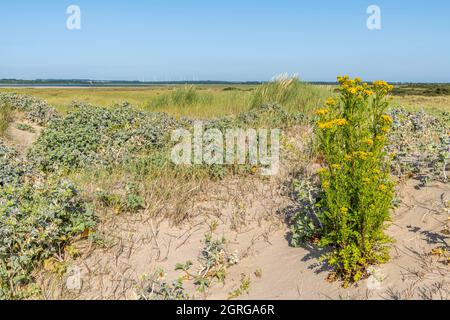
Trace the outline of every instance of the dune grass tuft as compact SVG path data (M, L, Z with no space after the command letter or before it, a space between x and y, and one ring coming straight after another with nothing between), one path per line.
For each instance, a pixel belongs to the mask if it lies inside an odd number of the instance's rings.
M3 136L10 123L11 123L13 119L11 106L5 103L0 105L0 136Z

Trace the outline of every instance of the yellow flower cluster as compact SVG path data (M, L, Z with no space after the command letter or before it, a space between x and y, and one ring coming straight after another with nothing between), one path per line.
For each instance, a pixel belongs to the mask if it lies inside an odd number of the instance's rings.
M326 261L335 268L336 275L342 277L345 286L361 279L369 265L385 262L388 257L388 249L384 244L387 239L383 233L384 222L388 220L395 184L391 182L389 161L384 150L385 144L389 139L388 132L393 126L393 119L389 115L389 101L388 93L393 87L383 81L366 84L359 78L350 79L348 76L338 77L339 86L336 96L327 100L320 110L315 112L322 117L315 117L316 124L315 131L318 151L321 160L328 165L318 170L323 196L320 205L328 217L324 221L324 232L321 238L326 242L335 246Z
M344 126L349 122L345 119L341 118L342 119L338 119L334 120L334 123L338 126Z
M320 116L324 116L328 114L329 113L328 109L320 109L316 111L316 115Z
M373 83L374 89L380 91L387 92L391 91L394 87L391 85L390 85L385 81L374 81Z
M361 97L366 96L364 97L370 96L374 94L374 91L370 89L369 85L367 83L363 83L361 79L360 78L350 79L347 75L345 76L338 76L338 78L337 79L340 85L342 93L343 92L352 95Z
M355 151L357 152L353 152L353 157L358 158L361 160L366 160L370 157L374 155L373 154L372 152L359 151Z
M317 125L320 129L324 130L325 129L331 129L335 126L344 126L349 122L345 119L341 118L342 119L336 119L328 121L322 122L318 122Z
M329 129L333 128L334 124L333 121L329 121L325 122L318 122L317 125L320 129L324 130L325 129Z
M343 75L345 76L337 76L337 81L338 79L339 84L343 85L343 84L351 82L354 83L355 81L356 80L351 80L348 75Z
M337 101L331 97L329 97L326 101L326 105L332 107L332 106L336 106L337 105Z
M390 116L383 114L381 117L384 123L387 124L392 124L393 122L392 118Z
M380 142L384 142L386 139L386 137L384 136L376 136L376 140Z
M353 155L345 155L344 158L345 161L350 161L353 159L367 160L368 159L374 155L373 152L357 151L356 151L351 154Z

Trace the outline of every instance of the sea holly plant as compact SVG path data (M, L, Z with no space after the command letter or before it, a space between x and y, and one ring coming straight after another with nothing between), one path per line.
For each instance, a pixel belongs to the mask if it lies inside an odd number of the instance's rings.
M13 93L0 93L0 105L8 105L14 110L24 113L25 117L28 121L32 122L38 125L44 126L56 119L60 118L60 116L56 110L46 102L31 96L25 95L21 95Z
M167 273L162 269L158 269L149 280L150 280L150 285L146 287L140 295L140 300L188 300L191 298L185 291L182 277L169 284L165 278ZM146 280L147 276L144 276L142 280Z
M291 245L297 247L306 242L315 242L315 240L319 238L321 224L319 218L319 214L320 210L319 205L322 191L319 187L318 184L309 177L305 177L305 179L297 180L293 182L294 191L296 195L296 200L301 209L295 213L292 219L291 231L292 235L291 241Z
M391 170L392 174L397 176L399 180L404 179L413 178L422 182L418 187L424 186L431 181L440 181L444 183L448 182L448 177L447 173L449 169L450 138L449 131L450 118L447 114L443 113L441 118L435 117L426 113L422 110L414 112L408 111L402 108L395 108L389 111L393 121L392 131L389 134L389 141L388 150L391 157Z
M216 222L214 222L209 232L204 235L203 246L199 256L200 268L198 272L192 271L194 264L190 259L184 263L176 263L174 271L182 271L183 275L170 284L165 279L166 274L163 269L158 270L150 279L143 279L151 282L146 287L140 295L141 299L156 300L187 300L193 298L186 293L184 286L185 281L191 282L199 293L206 293L213 283L214 280L224 283L227 273L227 268L238 263L237 253L230 254L226 249L226 238L215 239L212 234L216 227ZM249 279L240 286L242 291L248 291L249 283Z
M210 288L214 280L224 283L227 273L227 268L238 263L238 259L236 253L229 253L226 249L226 238L213 239L213 231L214 227L212 227L211 231L204 235L204 245L200 253L199 259L198 259L201 265L200 269L197 274L193 274L190 270L193 265L192 261L187 261L184 263L177 263L174 270L184 271L186 279L192 279L197 291L202 293L206 292L208 288Z
M320 242L321 246L330 246L332 250L323 257L335 270L335 274L341 278L346 286L364 277L368 266L385 262L389 259L388 246L390 239L384 233L385 224L388 219L393 197L393 183L390 178L389 158L385 151L385 147L392 120L386 113L389 106L387 95L393 87L382 80L369 85L357 78L351 79L345 76L339 78L338 98L329 98L326 102L326 107L317 111L316 134L317 147L324 160L324 165L319 171L320 181L323 192L319 205L322 236Z

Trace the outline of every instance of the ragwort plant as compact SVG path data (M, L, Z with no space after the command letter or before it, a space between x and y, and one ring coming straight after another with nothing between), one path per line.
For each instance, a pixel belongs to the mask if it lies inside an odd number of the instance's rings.
M317 110L317 121L316 126L318 149L323 156L326 164L319 172L323 194L319 204L322 209L320 218L323 230L321 246L331 246L332 250L324 257L342 279L345 287L361 279L369 265L387 262L389 257L387 244L391 241L383 232L385 223L389 218L389 212L393 197L393 184L390 179L388 157L385 151L386 137L393 120L385 113L389 105L386 98L392 87L382 80L369 85L362 82L359 78L351 79L345 76L339 78L338 99L329 98L324 109Z

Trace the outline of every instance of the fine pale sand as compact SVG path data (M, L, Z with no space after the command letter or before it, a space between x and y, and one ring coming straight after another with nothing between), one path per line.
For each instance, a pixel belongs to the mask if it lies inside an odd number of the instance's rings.
M208 188L208 201L196 202L192 209L197 212L197 216L181 228L172 227L165 220L160 222L143 217L117 217L104 226L112 243L110 248L96 249L74 262L82 279L82 290L66 290L61 282L48 278L44 284L46 298L109 299L135 299L145 283L142 279L143 274L149 275L159 268L164 269L170 282L183 274L174 270L175 264L190 260L194 262L193 271L200 266L197 261L202 245L203 237L212 221L218 221L218 226L214 234L218 237L224 235L228 241L229 252L237 252L240 259L239 263L229 268L225 284L215 283L206 294L196 293L191 281L185 281L186 290L198 299L226 299L232 291L239 287L243 276L250 277L249 293L238 297L244 299L449 299L450 269L437 257L429 253L447 240L440 234L448 222L448 214L444 209L442 200L450 194L449 184L436 183L420 190L415 188L415 181L411 181L400 187L403 203L393 215L393 220L388 232L396 241L391 251L391 262L371 270L372 276L345 290L338 281L330 283L326 280L330 270L319 259L321 252L316 248L291 248L288 242L288 229L284 222L284 216L292 204L282 191L269 182L239 180L234 183L230 181Z
M175 263L194 262L193 273L199 268L198 258L202 247L204 236L213 224L217 226L213 236L226 238L228 252L235 252L240 261L228 269L225 284L216 283L204 294L196 292L192 281L185 281L186 291L197 299L227 299L230 293L239 287L243 277L250 277L248 293L244 292L238 299L450 299L450 268L441 257L430 254L433 249L448 245L449 236L442 232L450 227L449 212L445 205L450 196L450 184L438 183L419 189L416 181L411 180L399 186L399 195L403 203L392 215L392 220L387 232L395 240L391 252L391 259L387 264L371 269L371 276L354 286L344 289L339 281L331 282L327 281L330 269L319 259L323 252L315 247L294 248L289 246L289 229L285 219L295 210L296 204L289 195L288 170L283 170L279 176L266 179L254 178L230 178L220 182L211 182L195 192L191 200L188 219L179 226L173 226L165 219L150 218L147 213L117 215L113 213L101 218L99 230L103 237L103 244L94 246L91 242L83 241L75 244L83 255L70 263L69 271L63 277L43 270L38 276L44 298L51 299L136 299L148 283L145 278L160 268L165 269L169 283L183 274L174 270ZM34 126L36 134L15 129L16 121L7 131L8 141L24 154L36 137L41 128ZM66 280L79 275L81 288L68 288ZM310 165L310 170L315 171L318 165ZM295 134L309 135L307 130Z

